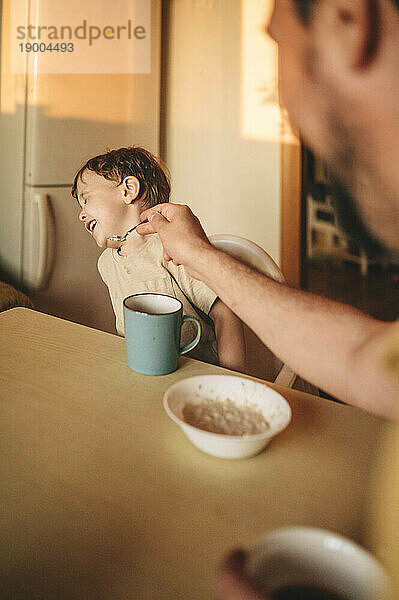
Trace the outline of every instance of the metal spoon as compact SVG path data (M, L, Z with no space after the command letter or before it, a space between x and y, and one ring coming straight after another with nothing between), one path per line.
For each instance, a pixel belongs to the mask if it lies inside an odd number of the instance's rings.
M115 235L108 237L107 239L114 242L122 242L126 241L127 237L140 225L149 221L147 220L144 221L139 223L135 226L126 232L125 235L121 236Z

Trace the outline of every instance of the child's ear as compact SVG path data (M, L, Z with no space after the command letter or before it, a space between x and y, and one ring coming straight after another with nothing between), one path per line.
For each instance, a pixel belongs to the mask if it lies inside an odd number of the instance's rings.
M122 185L122 193L125 204L131 204L137 197L139 193L140 189L140 184L137 178L133 176L128 176L123 180Z

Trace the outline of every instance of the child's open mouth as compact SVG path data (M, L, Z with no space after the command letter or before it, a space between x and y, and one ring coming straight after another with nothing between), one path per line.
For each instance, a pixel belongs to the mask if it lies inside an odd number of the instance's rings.
M98 222L94 219L87 223L86 222L85 228L86 226L87 231L93 234L94 229L97 223Z

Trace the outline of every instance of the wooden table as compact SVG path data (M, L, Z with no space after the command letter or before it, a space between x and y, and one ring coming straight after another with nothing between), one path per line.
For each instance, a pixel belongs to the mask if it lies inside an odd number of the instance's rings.
M358 410L284 388L279 388L292 407L294 417L288 429L277 437L263 453L249 460L231 461L217 459L197 451L165 413L161 404L164 391L175 381L192 375L229 372L191 359L182 359L179 371L164 377L142 376L131 371L126 364L124 340L119 337L19 307L0 314L1 500L1 579L4 585L1 598L81 599L190 600L213 598L215 567L229 548L250 545L265 531L285 525L302 524L326 527L364 542L367 490L375 448L384 428L384 423Z

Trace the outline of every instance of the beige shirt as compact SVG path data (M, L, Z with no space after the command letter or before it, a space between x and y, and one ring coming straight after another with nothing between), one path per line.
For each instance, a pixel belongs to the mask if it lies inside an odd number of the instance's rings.
M144 246L127 256L120 256L115 249L106 249L100 256L98 262L98 270L109 291L116 319L116 328L119 335L124 335L123 300L127 297L134 294L150 292L165 294L176 298L183 303L183 314L195 316L200 320L202 328L201 342L188 356L210 363L218 364L217 343L212 323L201 317L191 305L189 301L204 313L208 315L217 297L205 284L189 276L182 266L177 266L164 260L162 244L158 236L154 234L148 238ZM195 337L196 331L195 323L187 323L182 326L181 344L186 345Z

